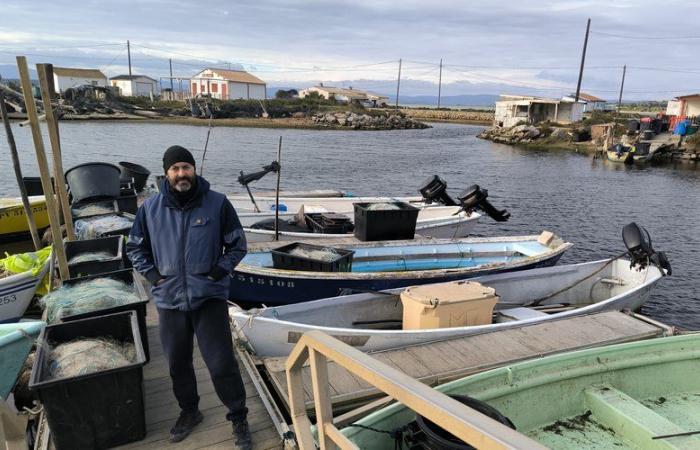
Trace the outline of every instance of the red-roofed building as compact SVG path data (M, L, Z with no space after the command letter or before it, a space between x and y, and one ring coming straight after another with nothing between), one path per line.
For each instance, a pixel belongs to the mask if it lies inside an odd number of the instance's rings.
M260 79L244 71L231 70L214 68L207 68L200 72L190 79L190 88L192 96L199 95L211 95L212 98L231 100L238 99L266 99L266 83Z

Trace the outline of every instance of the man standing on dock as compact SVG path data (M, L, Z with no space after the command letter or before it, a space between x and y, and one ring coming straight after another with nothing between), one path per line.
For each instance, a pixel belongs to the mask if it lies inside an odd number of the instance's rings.
M227 419L232 422L235 441L238 449L252 449L251 437L247 421L246 395L238 365L234 356L228 313L229 274L247 253L245 235L234 208L223 194L212 191L208 182L195 174L195 162L191 152L180 146L171 146L163 155L163 165L166 176L159 187L160 193L146 200L137 213L126 248L135 269L150 281L159 316L160 338L169 366L175 396L181 409L180 415L170 432L171 442L178 442L186 438L204 418L198 408L199 400L193 362L193 339L196 335L201 354L209 370L217 395L228 410Z

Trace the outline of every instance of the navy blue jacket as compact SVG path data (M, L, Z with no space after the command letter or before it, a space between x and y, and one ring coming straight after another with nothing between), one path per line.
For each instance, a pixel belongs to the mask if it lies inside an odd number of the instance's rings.
M138 211L126 247L127 253L135 269L152 283L152 293L159 309L195 310L207 299L228 299L230 286L230 274L246 253L246 241L243 229L232 205L223 194L210 190L210 184L198 175L195 195L182 207L178 203L165 178L161 184L160 193L147 199Z

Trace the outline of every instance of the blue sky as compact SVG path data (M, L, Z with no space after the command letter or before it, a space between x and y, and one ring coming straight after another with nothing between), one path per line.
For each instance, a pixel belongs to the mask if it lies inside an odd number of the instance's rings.
M15 54L26 54L31 63L48 62L61 66L99 67L109 76L127 72L126 39L131 40L133 70L156 78L168 75L168 58L172 58L175 76L191 77L201 66L242 67L275 86L303 87L321 81L330 84L371 88L388 94L395 91L399 57L403 59L402 93L408 95L435 95L439 72L438 63L443 58L443 95L525 92L558 96L574 90L587 17L593 20L582 90L615 101L623 64L629 65L625 99L662 99L700 90L700 28L697 22L700 12L700 2L616 1L536 1L502 2L476 1L358 0L351 2L300 1L198 2L177 0L67 1L4 0L0 36L0 64L13 64Z

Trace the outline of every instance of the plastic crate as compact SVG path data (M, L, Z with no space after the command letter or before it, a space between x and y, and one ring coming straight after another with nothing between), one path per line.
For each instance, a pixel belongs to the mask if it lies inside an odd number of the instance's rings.
M77 262L68 264L69 272L71 278L99 274L116 271L124 268L124 244L122 236L110 236L96 239L77 241L65 241L64 246L67 260L69 261L75 257L85 253L98 252L108 252L113 258L96 261Z
M345 234L350 233L355 229L349 217L341 214L329 213L313 213L311 214L305 214L305 220L307 225L314 233L331 234Z
M147 309L147 305L149 301L149 296L139 277L133 269L123 269L117 271L95 275L73 278L63 281L63 285L71 285L97 278L110 278L122 281L133 285L135 294L141 299L139 301L122 305L74 315L61 317L62 322L67 322L128 311L136 312L141 340L146 357L146 361L150 361L150 352L146 322Z
M303 271L328 272L349 272L352 268L352 262L354 251L324 246L301 243L293 243L271 250L274 268L279 269ZM297 248L305 250L316 250L333 249L340 255L332 261L325 261L304 257L292 255L289 252Z
M140 440L146 436L146 430L143 385L143 368L146 360L139 333L136 314L132 311L47 326L39 335L36 355L28 387L37 393L45 412L54 445L57 450L75 450L108 448ZM74 377L49 380L47 368L49 360L48 351L51 346L81 338L92 338L108 337L118 341L134 343L136 351L136 359L132 364L109 370Z
M367 209L374 203L354 203L354 234L356 238L362 241L395 240L410 239L414 238L416 225L419 209L416 207L404 202L381 202L384 203L391 203L399 207L399 209Z

